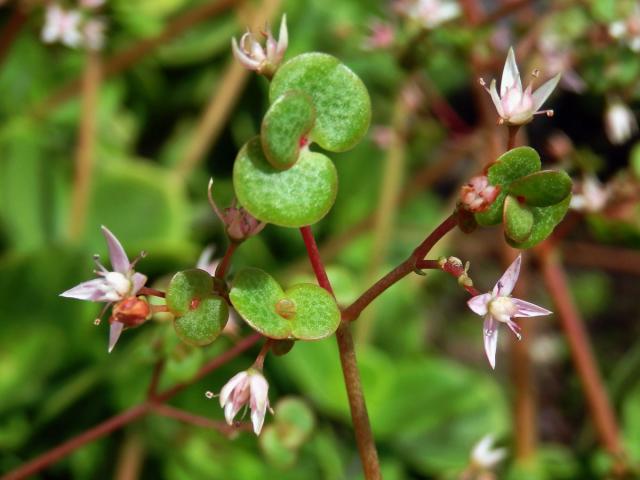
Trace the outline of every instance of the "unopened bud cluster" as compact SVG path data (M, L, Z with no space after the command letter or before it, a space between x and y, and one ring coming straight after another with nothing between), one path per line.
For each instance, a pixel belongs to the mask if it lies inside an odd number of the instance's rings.
M500 192L500 188L489 184L488 177L483 175L473 177L467 184L465 184L461 189L460 204L462 208L470 212L475 213L485 211L494 201Z
M234 55L239 62L245 67L269 78L272 77L282 61L288 45L288 34L286 22L286 15L283 15L280 27L278 40L276 41L268 27L260 34L266 38L264 47L260 42L249 30L241 37L238 43L234 37L232 40L232 48Z

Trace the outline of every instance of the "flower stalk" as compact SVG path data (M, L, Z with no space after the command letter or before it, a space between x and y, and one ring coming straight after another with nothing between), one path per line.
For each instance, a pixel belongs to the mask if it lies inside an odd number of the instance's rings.
M336 332L336 336L340 357L356 440L366 480L378 480L382 478L377 451L369 419L356 358L355 348L353 338L348 325L343 319ZM307 251L309 259L319 285L333 295L333 290L319 253L311 227L307 226L300 229Z

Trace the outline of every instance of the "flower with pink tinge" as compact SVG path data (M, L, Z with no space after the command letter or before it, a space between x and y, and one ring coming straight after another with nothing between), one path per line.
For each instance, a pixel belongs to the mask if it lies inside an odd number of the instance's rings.
M225 229L229 237L232 242L239 243L252 236L256 235L262 231L266 225L266 223L259 221L242 207L237 207L234 199L231 206L223 210L218 207L213 198L212 192L213 184L213 179L210 179L208 187L208 199L211 207L216 215L225 226Z
M635 116L632 110L623 102L618 97L610 100L607 108L605 112L605 131L609 140L612 144L619 145L627 142L638 130L638 124Z
M495 439L493 435L487 433L473 448L471 454L471 462L474 467L481 470L491 470L506 457L507 451L503 448L494 448Z
M146 276L133 270L137 261L130 262L123 247L117 238L106 227L102 226L102 232L107 242L111 264L113 271L109 270L99 262L99 257L95 255L94 259L98 267L96 273L99 278L84 282L64 292L59 296L96 302L106 302L108 306L135 296L145 284L147 280ZM111 321L110 327L109 353L113 349L125 325L119 321Z
M490 207L500 192L500 188L489 184L488 176L480 175L474 177L465 185L461 189L461 206L466 210L475 213L484 211Z
M286 15L283 15L281 22L278 41L276 42L269 27L265 28L265 32L261 32L266 39L264 48L256 37L248 30L242 37L238 43L234 37L232 40L232 48L234 55L243 66L260 74L270 77L273 75L283 60L288 44L288 32L286 22Z
M254 368L251 368L237 374L228 381L221 390L219 398L220 404L224 411L226 422L231 426L235 417L244 406L248 405L251 411L251 417L254 433L259 436L263 425L267 409L270 410L268 396L268 390L269 386L267 381L260 371Z
M579 193L573 194L570 203L570 208L574 210L589 213L596 213L602 210L606 205L610 196L610 192L599 180L596 176L592 175L585 176L580 185L580 189Z
M480 79L481 83L490 95L500 118L500 123L505 123L512 126L525 124L531 121L534 115L539 114L554 115L552 110L539 110L555 88L562 76L558 74L546 82L533 92L531 83L523 90L513 48L510 48L507 56L502 75L499 95L496 86L496 79L492 80L489 89L485 85L484 80Z
M495 362L498 338L498 328L500 322L508 326L518 339L521 339L520 328L512 319L516 317L531 317L549 315L551 311L520 299L512 298L511 294L518 279L521 263L521 255L519 255L503 274L491 292L475 296L468 301L469 308L475 313L484 317L483 332L485 351L491 367L495 369Z
M75 48L81 45L83 38L80 30L81 16L80 12L73 10L66 11L56 4L52 4L47 7L46 13L45 24L41 33L42 40L46 43L52 43L59 41L65 45Z
M393 45L395 38L395 32L393 27L391 24L375 19L369 23L369 35L364 39L363 48L370 50L386 49Z
M91 19L86 22L83 28L84 42L87 47L92 50L97 51L101 50L103 48L105 41L105 35L106 25L104 21L100 19Z
M427 29L433 29L448 21L458 17L461 13L460 5L454 0L397 0L393 6L394 10Z
M626 19L616 21L610 24L608 29L610 36L624 43L633 51L640 52L640 6L636 4L632 13L625 18Z

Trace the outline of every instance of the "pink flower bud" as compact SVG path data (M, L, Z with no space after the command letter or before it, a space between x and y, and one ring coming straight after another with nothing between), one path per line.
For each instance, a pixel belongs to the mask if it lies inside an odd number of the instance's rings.
M489 184L488 177L481 175L472 178L469 182L461 188L461 193L460 202L462 207L466 210L475 213L485 211L494 202L500 191L499 186L494 186Z

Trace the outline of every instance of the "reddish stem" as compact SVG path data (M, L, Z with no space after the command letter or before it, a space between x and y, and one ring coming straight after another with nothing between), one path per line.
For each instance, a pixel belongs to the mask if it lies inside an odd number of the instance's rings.
M28 20L28 16L20 2L17 3L11 15L0 34L0 64L4 61L11 48L16 37Z
M193 378L188 381L178 384L167 390L156 395L153 402L146 401L123 412L89 429L17 468L4 476L1 480L19 480L35 474L86 444L105 436L148 414L153 406L166 401L224 364L228 362L255 344L262 336L257 333L244 339L222 354L214 358L204 365Z
M457 223L457 217L455 213L445 219L414 251L409 258L399 265L378 281L362 294L359 298L343 311L342 317L344 321L354 321L366 307L381 294L398 281L416 270L417 262L423 259L426 255L441 238L456 227Z
M336 332L336 336L340 357L356 440L366 480L377 480L382 479L377 451L370 423L358 368L353 339L348 324L343 321ZM311 228L307 226L300 229L307 251L309 259L319 284L322 287L333 295L333 290L322 261Z
M515 456L518 461L526 462L535 455L537 447L537 433L536 422L537 400L533 369L529 353L536 322L522 322L521 327L522 339L517 342L512 342L510 351L511 361L511 377L515 390L513 409L513 413L515 424ZM518 282L513 291L513 295L518 298L526 298L529 284L528 263L523 262ZM514 261L518 252L502 242L502 262L505 269Z
M588 404L600 441L604 448L617 458L621 459L622 449L619 434L619 429L613 409L606 392L604 384L600 375L584 324L577 308L572 299L565 272L560 263L556 251L543 246L537 252L542 267L542 271L546 285L556 307L560 322L570 346L572 357L585 392Z
M439 269L451 275L457 279L466 273L464 268L462 265L448 261L441 264L438 260L422 260L417 262L416 263L416 267L421 270L426 269ZM476 288L471 285L462 284L461 286L472 296L476 296L482 294Z
M144 416L149 412L150 404L145 402L129 409L103 422L65 442L17 468L3 477L2 480L17 480L24 479L39 472L51 464L63 458L80 447L95 440L105 436Z
M188 424L203 428L216 430L225 435L230 436L234 433L240 431L252 431L252 425L248 422L237 422L230 426L224 422L211 419L198 415L193 414L187 411L163 404L158 404L153 406L153 412L166 417L175 419Z
M139 295L154 296L162 298L165 298L166 295L165 292L155 289L147 287L142 287L138 292Z
M225 276L229 267L231 259L237 248L239 244L234 242L230 242L221 261L218 265L215 272L215 277L218 278L223 279Z

